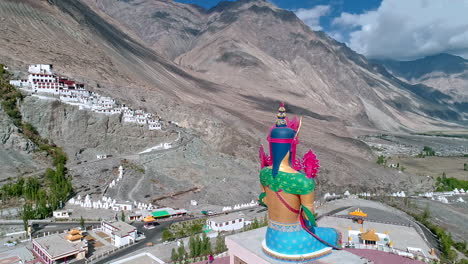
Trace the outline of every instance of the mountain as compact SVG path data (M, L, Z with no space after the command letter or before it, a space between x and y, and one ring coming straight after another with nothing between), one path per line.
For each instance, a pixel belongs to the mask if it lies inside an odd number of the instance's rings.
M342 44L335 41L321 32L313 32L298 19L292 12L280 9L265 1L244 0L233 2L223 2L208 10L180 4L172 1L157 1L135 0L129 1L99 0L89 2L114 19L127 29L133 32L156 51L195 75L213 82L230 86L246 100L253 102L269 100L261 97L266 97L274 91L275 97L292 102L302 109L310 110L309 115L324 120L336 118L344 120L349 124L375 127L385 129L397 129L421 127L413 122L412 114L435 118L456 120L462 118L455 106L450 106L443 101L449 101L449 97L428 100L415 92L413 88L399 82L374 69L371 63Z
M375 59L370 61L383 65L388 71L410 83L421 83L435 88L454 97L458 101L466 101L468 98L468 60L458 56L442 53L411 61L381 60Z
M194 199L217 204L255 198L258 184L256 161L259 142L264 144L267 131L274 121L279 101L285 101L289 116L295 114L304 116L299 153L312 146L320 158L322 167L319 181L323 190L339 192L345 190L398 191L402 188L419 189L430 186L430 182L415 180L410 175L378 166L370 148L355 137L364 133L404 132L456 128L466 119L466 112L460 111L450 96L437 91L427 94L425 87L406 83L321 32L312 31L290 11L282 10L265 1L247 0L224 2L209 10L170 1L148 0L21 0L0 1L0 61L17 71L32 63L52 63L57 71L87 84L91 90L116 98L119 102L157 114L165 121L177 121L181 128L169 127L168 135L154 135L155 143L177 132L185 135L181 147L151 158L133 155L135 162L144 164L146 171L138 180L142 188L141 199L149 199L154 192L163 195L199 187L204 191L186 195L183 199ZM92 138L84 153L94 153L101 149L109 149L115 157L132 150L130 136L140 137L134 142L141 148L148 135L122 128L119 118L103 119L58 105L47 107L35 100L25 100L22 106L24 117L35 126L42 135L63 146L80 171L74 171L74 181L101 186L105 180L91 173L91 168L98 173L116 165L95 162L88 166L78 146ZM222 195L218 189L229 186ZM45 113L35 116L36 108ZM124 131L125 140L116 130ZM71 120L75 116L84 120ZM78 124L84 129L74 129Z

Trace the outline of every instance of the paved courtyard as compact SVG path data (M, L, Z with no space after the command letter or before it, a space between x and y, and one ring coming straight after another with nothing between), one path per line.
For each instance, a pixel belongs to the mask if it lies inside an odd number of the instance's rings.
M348 214L358 208L368 215L365 219L366 220L379 222L383 222L391 224L403 225L407 226L411 226L413 222L406 218L401 217L401 216L389 211L380 209L373 208L365 206L363 207L353 206L349 208L335 214L339 216L347 216L352 217Z
M110 238L108 235L100 231L96 230L90 230L92 231L88 231L88 233L85 239L88 240L89 251L89 255L97 256L102 254L115 248L116 247L111 244Z
M363 226L363 230L372 229L376 229L376 232L381 233L389 232L390 239L393 243L393 247L398 249L405 250L409 247L421 248L428 256L430 252L429 247L423 239L413 227L379 223L371 222L364 222ZM348 227L354 230L358 230L361 228L361 224L354 223L349 219L333 217L334 216L324 216L317 222L318 226L325 227L331 227L335 228L341 232L343 237L343 241L346 242L347 238Z

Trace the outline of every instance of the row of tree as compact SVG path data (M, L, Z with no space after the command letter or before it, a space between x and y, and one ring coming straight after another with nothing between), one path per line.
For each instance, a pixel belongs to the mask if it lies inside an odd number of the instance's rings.
M201 236L199 235L191 236L189 239L189 245L188 243L189 252L186 251L185 246L182 240L178 248L172 248L171 259L174 263L190 263L189 260L194 261L198 260L207 259L209 255L214 254L218 254L226 251L227 249L224 236L219 235L216 239L215 246L216 247L212 248L211 242L207 235L204 232Z
M436 182L436 191L451 191L455 189L455 188L460 189L468 190L468 181L450 177L446 177L445 171L441 177L437 177Z
M162 239L165 241L171 241L176 239L195 235L200 233L203 232L203 228L205 224L206 219L195 219L197 220L188 221L172 224L169 229L167 229L163 230L162 235Z
M263 227L268 225L268 219L266 215L260 220L259 220L256 218L255 217L251 224L244 227L243 231L247 231Z

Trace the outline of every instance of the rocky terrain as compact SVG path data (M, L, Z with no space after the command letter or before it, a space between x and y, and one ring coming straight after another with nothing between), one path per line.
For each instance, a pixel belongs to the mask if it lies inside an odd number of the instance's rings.
M174 127L163 133L128 128L116 117L97 116L59 104L26 98L21 109L25 119L34 124L42 135L63 147L71 158L69 167L80 191L102 193L114 170L125 157L144 168L144 172L130 172L131 180L114 194L124 199L135 198L151 201L166 195L196 188L203 191L187 193L162 202L185 202L193 198L213 203L226 203L232 200L249 201L258 195L258 168L256 164L258 145L264 143L268 127L274 123L278 101L285 101L288 113L304 116L299 152L303 153L312 146L321 161L322 169L318 179L318 193L367 190L371 192L410 190L422 190L432 187L430 182L423 183L411 175L379 167L370 148L354 136L379 131L408 131L459 128L466 114L444 97L426 95L414 86L398 80L381 67L374 66L361 56L322 33L312 31L291 12L279 9L262 0L221 3L210 11L169 1L65 0L6 0L0 2L0 61L17 71L32 63L51 63L58 72L86 83L90 89L113 97L122 103L156 113L164 119L177 121L184 136L184 144L171 150L145 155L133 155L140 150L178 136ZM102 163L83 164L103 150L115 156Z
M97 114L90 111L83 110L79 110L77 106L71 106L52 100L44 100L36 97L28 96L23 102L21 107L23 119L38 128L39 133L45 137L52 139L55 144L62 146L69 155L70 162L74 163L86 161L96 160L96 155L101 154L106 154L114 157L131 155L140 153L144 150L162 143L169 143L177 140L177 133L169 127L164 130L155 130L151 131L142 126L121 122L121 115L111 115Z
M467 100L468 96L468 60L458 56L447 54L439 54L411 61L377 60L372 60L372 62L381 64L394 75L400 77L406 81L414 84L419 83L432 87L452 96L454 100L463 102Z
M47 167L48 163L46 158L41 155L34 152L37 148L34 143L26 139L20 134L18 129L0 107L0 167L2 168L0 171L0 181L2 182L8 178L33 172Z

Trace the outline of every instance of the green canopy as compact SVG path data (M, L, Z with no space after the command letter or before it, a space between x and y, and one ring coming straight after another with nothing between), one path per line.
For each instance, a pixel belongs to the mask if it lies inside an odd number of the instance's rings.
M169 211L163 210L162 211L158 211L152 212L152 216L156 218L165 217L169 216L171 215L167 212Z

